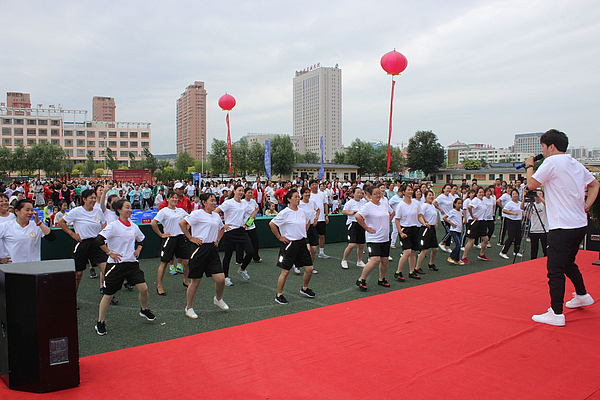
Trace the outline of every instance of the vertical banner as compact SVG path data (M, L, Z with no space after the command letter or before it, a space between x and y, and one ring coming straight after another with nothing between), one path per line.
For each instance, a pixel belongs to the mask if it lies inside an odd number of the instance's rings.
M271 157L270 140L268 139L264 141L266 142L265 143L264 163L267 179L271 179Z
M320 139L321 160L321 165L320 169L318 173L318 177L321 181L324 177L324 170L323 151L323 136L321 136Z
M393 105L394 93L395 81L392 75L392 81L391 98L390 109L389 130L388 144L387 159L387 172L391 171L390 170L391 156L391 143L392 125Z
M228 156L229 168L228 172L232 172L232 165L231 146L230 126L229 119L229 113L227 113L226 120L228 132L227 133L227 140Z

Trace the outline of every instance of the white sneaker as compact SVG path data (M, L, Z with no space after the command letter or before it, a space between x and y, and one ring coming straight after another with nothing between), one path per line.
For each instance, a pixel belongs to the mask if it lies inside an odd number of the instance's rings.
M440 243L439 242L438 247L441 249L439 250L446 251L446 247Z
M330 256L325 254L326 253L319 253L318 256L318 258L327 259L331 258Z
M365 267L365 263L361 260L356 263L357 267L365 268L363 267Z
M451 253L452 251L452 249L448 247L446 247L444 251L448 253Z
M317 270L313 268L312 273L313 274L318 274L318 271Z
M581 295L577 295L576 292L573 292L573 299L567 302L566 302L565 306L568 308L576 308L584 306L588 306L594 304L594 301L590 294Z
M551 307L547 312L543 314L537 315L533 315L532 318L533 321L547 324L557 326L565 326L565 318L564 314L555 314Z
M388 260L391 261L393 260L392 256L388 256Z
M522 258L523 257L522 253L517 253L516 256Z
M250 276L246 270L238 269L238 273L241 275L244 280L249 280L250 278Z
M220 308L220 309L224 311L228 311L229 310L229 306L222 300L224 299L218 300L217 301L216 295L213 299L213 304Z
M505 254L501 252L499 254L500 257L505 259L509 259L508 255Z
M477 244L473 246L476 248L481 249L481 244Z
M497 245L497 246L501 247L504 245L498 242Z
M226 277L225 280L225 286L232 286L233 284L233 283L229 277Z
M195 312L193 308L187 308L186 306L185 311L185 315L190 318L193 319L197 319L198 317L198 316Z
M497 236L494 234L493 233L491 237L494 238Z
M301 273L300 269L294 265L293 268L294 272L298 275L302 274Z
M491 248L492 246L488 241L487 247L486 245L487 248Z
M347 260L342 260L341 263L341 267L344 269L348 269L348 264Z
M463 247L460 248L461 251L464 251L465 249L464 245Z

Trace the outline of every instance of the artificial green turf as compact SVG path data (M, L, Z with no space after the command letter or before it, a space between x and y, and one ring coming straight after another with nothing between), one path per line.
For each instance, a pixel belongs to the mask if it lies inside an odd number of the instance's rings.
M278 253L278 248L260 249L261 263L251 263L248 269L252 279L244 282L237 272L237 266L232 261L230 274L234 283L233 287L226 287L223 298L230 307L230 312L224 312L213 305L214 285L212 278L203 278L195 299L194 308L199 318L194 320L187 318L184 313L186 289L182 284L183 276L166 274L163 286L168 296L158 296L156 290L156 272L159 262L158 258L141 260L141 267L144 271L150 292L149 307L156 315L156 321L150 322L138 315L140 305L137 290L129 291L122 289L116 294L120 304L110 306L106 315L107 336L98 336L94 330L100 298L98 279L90 280L87 270L79 288L78 301L80 308L78 313L80 356L86 356L201 333L334 304L459 276L511 264L513 259L505 260L498 256L497 238L491 238L492 247L486 253L492 260L487 262L477 260L478 249L472 248L469 257L473 264L462 266L450 265L446 260L449 254L439 251L435 262L441 271L431 271L424 265L425 274L421 280L407 279L403 284L392 279L399 259L400 248L393 250L387 277L392 287L386 288L377 285L377 270L373 271L367 280L368 292L360 292L354 283L360 275L361 269L355 266L356 252L352 253L349 259L349 270L343 270L340 265L341 257L347 243L326 244L325 251L332 259L315 259L315 267L319 273L313 276L310 285L317 295L313 300L298 293L303 279L291 271L283 293L289 301L289 305L280 305L274 301L277 280L280 270L275 264ZM438 240L442 237L443 228L438 228ZM404 268L404 276L408 278L408 264ZM498 236L499 223L495 229ZM363 261L368 261L365 253Z

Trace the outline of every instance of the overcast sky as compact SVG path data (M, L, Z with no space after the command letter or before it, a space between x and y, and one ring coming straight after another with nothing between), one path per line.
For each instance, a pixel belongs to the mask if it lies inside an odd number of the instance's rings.
M433 130L444 146L453 142L486 143L499 147L512 145L515 133L536 132L557 128L567 133L573 146L600 147L600 4L599 0L493 1L348 1L230 1L226 2L184 1L103 1L93 5L79 1L50 1L3 2L0 12L0 95L4 103L6 91L30 92L33 104L60 105L65 109L87 109L91 120L92 96L115 97L117 121L152 123L152 153L159 154L175 152L176 99L194 80L205 81L208 98L208 140L226 137L225 115L216 102L225 91L236 97L237 105L230 115L233 140L251 132L292 134L292 82L295 71L320 62L323 67L338 64L342 71L342 142L348 146L354 138L387 141L391 78L380 68L380 56L395 48L409 59L408 68L397 78L392 141L406 143L416 130Z

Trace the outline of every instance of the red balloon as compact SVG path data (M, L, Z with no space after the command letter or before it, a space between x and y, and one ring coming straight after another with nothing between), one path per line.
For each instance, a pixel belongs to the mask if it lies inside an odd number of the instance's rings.
M227 94L225 94L219 98L218 103L219 107L220 107L224 110L225 110L229 111L235 107L236 103L236 101L234 97L226 93Z
M407 58L399 52L392 50L384 55L381 59L380 63L382 67L388 74L393 75L397 75L405 70L408 64Z

